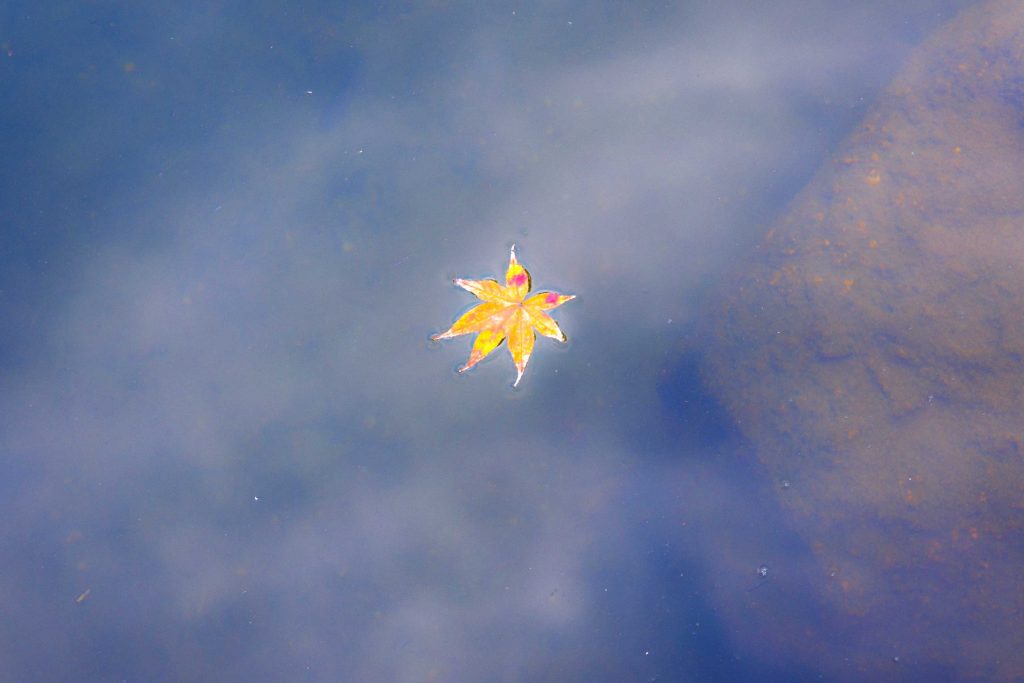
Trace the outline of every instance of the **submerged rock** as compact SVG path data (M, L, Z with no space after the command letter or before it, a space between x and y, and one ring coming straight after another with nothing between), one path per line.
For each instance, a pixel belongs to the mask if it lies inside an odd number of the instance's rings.
M704 378L749 438L773 479L792 483L779 497L814 551L820 565L811 595L846 623L841 643L820 632L800 639L808 657L832 656L833 676L892 678L892 652L931 671L999 681L1024 675L1024 369L1024 1L996 0L963 13L919 48L864 121L772 227L747 267L727 288L714 314ZM777 647L793 647L781 633Z

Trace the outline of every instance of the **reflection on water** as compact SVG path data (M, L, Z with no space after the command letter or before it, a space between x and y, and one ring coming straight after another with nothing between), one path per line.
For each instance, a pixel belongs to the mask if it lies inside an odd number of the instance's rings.
M1020 10L1010 2L987 3L949 30L937 28L970 0L673 3L417 4L399 7L308 0L204 7L56 2L9 9L0 39L0 77L8 88L0 179L0 414L0 559L0 680L914 680L1021 676L1013 614L1020 611L1020 502L1019 239ZM570 344L546 344L514 393L505 363L484 363L460 377L451 366L471 348L464 337L442 349L427 338L467 302L449 279L492 274L512 241L543 289L580 294L558 314Z

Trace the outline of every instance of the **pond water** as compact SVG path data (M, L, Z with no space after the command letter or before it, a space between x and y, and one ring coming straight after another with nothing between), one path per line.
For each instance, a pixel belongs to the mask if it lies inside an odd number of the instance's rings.
M982 310L974 301L1016 290L1022 210L1016 201L1024 95L1021 13L1005 0L702 2L355 3L306 1L288 3L10 2L0 12L0 81L5 87L0 170L0 548L0 680L577 681L1024 680L1022 602L1024 439L1019 427L1024 320L1012 305ZM537 290L577 295L552 313L569 342L539 337L520 385L505 347L465 374L472 338L431 342L475 301L451 279L503 277L513 243ZM993 106L981 90L939 102L946 72L992 86ZM960 230L980 215L995 226L983 237ZM864 182L847 192L843 168Z

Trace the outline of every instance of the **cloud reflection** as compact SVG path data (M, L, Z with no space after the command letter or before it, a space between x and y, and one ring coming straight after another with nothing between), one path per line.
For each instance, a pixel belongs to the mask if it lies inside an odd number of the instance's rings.
M158 176L97 180L111 231L89 243L60 296L45 302L45 340L3 384L7 484L4 589L34 643L61 641L61 648L25 645L9 620L4 657L12 679L84 675L124 677L394 680L621 680L726 670L742 679L769 653L752 651L749 669L727 657L730 623L716 621L715 603L745 595L766 557L785 567L785 531L770 531L774 506L764 484L725 447L683 437L667 428L657 386L679 355L708 282L779 210L894 69L913 40L876 30L895 17L931 26L933 2L892 9L876 2L866 16L835 2L829 12L794 18L799 2L755 16L724 4L692 12L608 15L567 2L539 14L431 9L310 21L312 48L294 23L225 34L236 49L256 39L279 50L261 75L227 63L215 46L232 16L170 17L160 30L140 29L136 76L166 57L168 35L190 40L192 62L207 53L223 70L182 105L205 131L183 141L151 139L132 161L186 156L172 190ZM554 279L536 283L580 294L581 306L559 317L572 342L566 354L541 340L523 391L511 394L508 364L484 364L464 378L451 373L465 349L432 347L425 338L450 323L452 307L470 303L446 281L453 274L498 274L512 240L532 271ZM342 49L360 55L347 88L321 95L332 79L314 66ZM181 84L154 68L154 98L170 97ZM245 94L232 92L233 75L244 72Z

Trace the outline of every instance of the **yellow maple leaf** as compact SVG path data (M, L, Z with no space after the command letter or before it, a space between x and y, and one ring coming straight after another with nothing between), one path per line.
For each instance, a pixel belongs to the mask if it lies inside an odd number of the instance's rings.
M482 301L459 318L448 331L433 336L434 341L471 333L477 333L468 361L458 372L464 372L474 366L507 339L509 350L518 373L513 386L518 385L532 352L535 340L535 331L564 343L567 339L554 320L546 312L576 297L554 292L542 292L526 298L531 288L531 279L526 269L518 263L513 244L504 286L492 279L480 280L455 279L454 283L477 296Z

